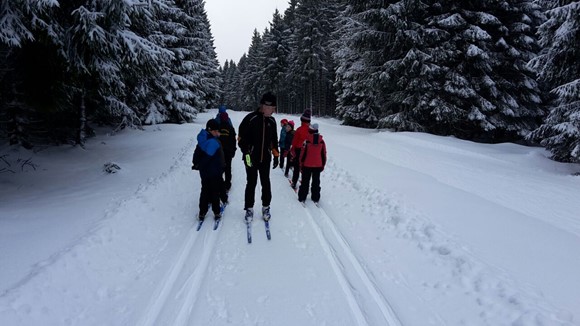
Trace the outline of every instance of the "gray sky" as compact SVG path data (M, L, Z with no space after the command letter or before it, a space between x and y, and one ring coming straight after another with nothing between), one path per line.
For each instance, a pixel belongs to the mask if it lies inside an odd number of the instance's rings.
M282 15L288 6L288 0L205 0L205 8L210 22L218 59L221 65L227 60L233 60L237 62L243 54L247 52L250 45L254 29L261 33L268 27L276 7Z

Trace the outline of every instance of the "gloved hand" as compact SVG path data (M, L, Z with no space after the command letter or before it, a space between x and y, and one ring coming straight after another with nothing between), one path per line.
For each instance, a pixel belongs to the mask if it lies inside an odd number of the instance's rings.
M245 154L244 157L244 162L246 166L250 168L251 166L252 168L252 164L250 154Z
M276 168L279 164L279 157L275 156L274 155L273 164L273 169L277 169Z

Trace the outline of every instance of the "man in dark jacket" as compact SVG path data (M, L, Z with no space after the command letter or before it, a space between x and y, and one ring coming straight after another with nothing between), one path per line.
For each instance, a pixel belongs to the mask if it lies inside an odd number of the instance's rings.
M247 181L245 192L245 198L246 222L251 222L253 218L253 209L255 197L255 190L257 183L257 178L259 173L262 190L262 215L264 220L268 221L271 217L270 210L270 204L272 196L269 176L270 172L270 164L273 155L273 168L278 167L279 159L277 132L277 127L276 122L272 115L276 108L276 96L269 92L263 95L257 110L247 115L242 121L238 129L239 134L238 145L242 153L242 158L246 167Z
M199 202L199 212L198 219L203 220L210 204L216 220L221 218L220 211L220 197L223 184L222 176L225 164L223 150L219 138L219 125L215 119L210 119L206 125L206 129L202 129L197 137L198 144L195 151L193 159L194 168L199 169L201 181L201 190ZM222 198L222 202L227 202L227 198Z

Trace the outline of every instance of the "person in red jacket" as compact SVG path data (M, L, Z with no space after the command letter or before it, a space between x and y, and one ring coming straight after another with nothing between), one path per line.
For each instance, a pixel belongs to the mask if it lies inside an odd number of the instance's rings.
M299 178L300 168L300 164L299 159L303 144L307 137L311 119L311 109L306 109L300 118L301 123L300 127L297 128L293 138L291 148L288 154L292 156L291 157L293 172L291 183L291 187L296 190L297 184Z
M318 123L310 124L308 131L309 133L307 138L304 143L299 159L301 168L302 180L298 193L298 199L300 202L304 202L308 194L308 189L310 185L310 181L312 178L311 195L312 201L316 203L320 200L320 174L324 169L327 159L327 155L326 146L322 136L319 134L318 127Z

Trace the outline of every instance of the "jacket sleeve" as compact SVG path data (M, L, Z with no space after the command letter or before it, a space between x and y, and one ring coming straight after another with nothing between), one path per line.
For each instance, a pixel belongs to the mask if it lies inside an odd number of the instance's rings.
M273 138L272 139L272 154L275 156L273 157L277 157L279 156L278 143L278 134L276 121L272 118L274 128L273 126L271 133Z
M322 148L321 152L322 160L322 168L324 169L325 166L327 161L327 155L326 146L324 141L321 142Z
M245 154L249 152L247 141L247 131L249 120L247 115L242 121L239 126L238 131L238 147L240 148L241 152Z

